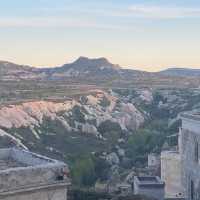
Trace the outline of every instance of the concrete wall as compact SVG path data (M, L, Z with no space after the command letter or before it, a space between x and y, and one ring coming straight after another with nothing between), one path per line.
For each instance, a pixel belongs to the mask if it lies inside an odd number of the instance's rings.
M183 191L181 175L181 157L179 153L178 152L170 151L165 151L161 153L161 178L165 183L165 197L168 198L172 198L183 197Z
M67 189L62 187L60 188L49 188L41 190L38 190L27 192L24 191L19 193L10 194L2 196L0 194L0 199L3 200L67 200Z

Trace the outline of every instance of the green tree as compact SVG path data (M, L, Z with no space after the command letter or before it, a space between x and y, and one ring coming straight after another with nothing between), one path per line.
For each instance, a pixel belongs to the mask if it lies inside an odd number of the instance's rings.
M82 156L76 159L76 160L73 166L71 171L73 180L75 183L76 184L80 186L89 186L93 185L96 180L95 170L95 166L92 158L91 157L91 156L86 155L88 156Z

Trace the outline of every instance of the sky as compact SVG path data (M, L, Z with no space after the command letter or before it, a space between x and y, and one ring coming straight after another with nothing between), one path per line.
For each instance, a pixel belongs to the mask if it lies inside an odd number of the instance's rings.
M84 56L93 58L102 57L106 57L113 63L118 64L126 68L137 69L151 71L158 71L170 67L183 67L200 68L200 0L0 0L0 60L4 60L34 66L58 66L75 60L80 56Z

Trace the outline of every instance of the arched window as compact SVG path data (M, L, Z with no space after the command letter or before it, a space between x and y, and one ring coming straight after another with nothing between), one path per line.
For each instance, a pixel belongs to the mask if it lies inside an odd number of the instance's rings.
M195 162L197 162L198 164L199 160L199 147L198 142L195 142L195 150L194 155L195 153L194 157L195 155Z

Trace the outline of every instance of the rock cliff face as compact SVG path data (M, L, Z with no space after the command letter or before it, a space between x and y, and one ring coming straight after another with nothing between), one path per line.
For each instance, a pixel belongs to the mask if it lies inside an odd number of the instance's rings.
M2 107L0 110L0 127L1 133L0 137L10 137L16 143L19 145L22 145L21 139L23 139L21 135L18 134L18 130L22 128L29 129L35 139L39 140L42 134L44 134L42 130L40 130L43 124L48 118L49 123L54 122L59 122L66 131L67 132L75 132L81 134L85 134L94 136L100 139L106 139L99 130L103 123L114 124L118 126L122 131L131 133L135 131L144 121L144 116L137 109L132 103L125 103L121 101L116 97L100 90L95 90L91 95L82 96L78 99L68 100L63 102L59 102L39 101L22 103L18 105L13 105ZM13 130L15 130L14 136L13 134ZM59 134L59 129L57 131Z

